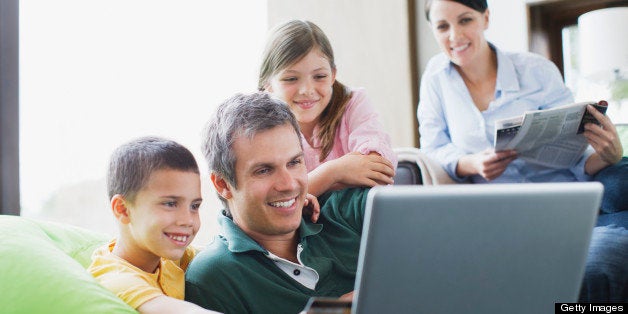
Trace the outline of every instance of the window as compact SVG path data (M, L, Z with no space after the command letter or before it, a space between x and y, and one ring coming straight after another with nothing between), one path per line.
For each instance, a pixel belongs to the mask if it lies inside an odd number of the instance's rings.
M236 92L248 92L256 89L258 65L267 28L266 1L253 0L227 1L188 0L180 2L148 0L58 0L54 1L20 0L20 184L22 215L74 224L94 230L115 234L115 227L106 196L105 175L109 155L115 147L133 138L148 135L163 136L175 140L189 148L196 155L203 177L202 227L195 243L201 244L217 233L215 214L221 205L209 183L204 159L200 152L201 130L213 107Z
M577 25L578 17L588 12L601 9L627 6L627 2L623 0L558 0L556 1L528 1L527 7L529 19L530 41L530 51L538 53L553 61L564 75L565 81L574 94L575 101L585 101L605 99L610 101L614 97L616 101L626 97L627 84L622 85L622 90L613 93L623 95L620 97L611 95L613 89L606 84L585 79L579 72L578 51L578 42L579 38ZM609 106L607 114L614 123L626 123L625 110L614 104Z

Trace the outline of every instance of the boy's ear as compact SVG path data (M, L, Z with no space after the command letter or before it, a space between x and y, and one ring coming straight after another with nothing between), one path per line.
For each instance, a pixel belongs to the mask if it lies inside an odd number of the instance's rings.
M111 205L112 211L114 215L117 220L124 224L128 224L130 221L130 215L129 210L127 206L127 203L123 196L119 194L117 194L112 197L111 201Z
M231 186L219 175L213 172L212 172L210 176L210 178L214 187L218 193L223 198L227 200L231 198L232 196Z

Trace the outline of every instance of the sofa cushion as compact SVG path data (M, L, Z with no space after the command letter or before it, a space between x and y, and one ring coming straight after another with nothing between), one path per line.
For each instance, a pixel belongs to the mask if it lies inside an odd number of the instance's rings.
M138 313L95 281L85 269L90 263L90 256L94 249L108 241L109 236L72 226L29 219L23 217L0 215L0 296L3 313Z

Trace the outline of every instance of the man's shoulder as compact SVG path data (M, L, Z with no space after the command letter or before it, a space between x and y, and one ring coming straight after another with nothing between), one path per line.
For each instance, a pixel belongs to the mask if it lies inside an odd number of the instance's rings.
M331 191L324 194L319 197L319 201L320 201L326 205L347 205L347 203L354 203L357 205L362 203L366 201L366 197L370 188L346 188L348 189L337 190Z
M319 202L321 205L321 215L325 218L322 222L325 220L335 221L343 225L350 225L356 230L361 230L364 216L366 201L369 189L370 188L349 188L325 193L319 197Z
M246 259L247 254L240 254L232 252L228 249L227 240L222 236L218 236L215 240L199 252L189 265L186 272L186 281L208 282L206 280L213 278L219 278L234 271L245 263L242 259Z
M235 258L233 253L229 251L226 240L223 236L217 236L212 242L198 252L188 267L188 271L194 271L200 263L204 267L209 264L210 265L224 263L229 260Z

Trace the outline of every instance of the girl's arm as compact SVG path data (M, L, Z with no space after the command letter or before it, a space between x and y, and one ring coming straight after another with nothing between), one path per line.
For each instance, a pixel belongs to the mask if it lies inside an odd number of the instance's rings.
M378 112L373 105L363 89L359 88L354 90L347 106L342 121L340 138L345 142L346 152L358 152L364 155L375 153L389 160L395 169L397 165L397 157L393 150L391 140L389 134L385 132L380 120Z
M371 153L367 155L363 155L357 152L352 152L337 159L328 161L322 164L308 174L308 193L318 196L329 190L335 190L350 187L360 186L371 187L378 185L392 184L394 173L393 166L391 162L377 153Z
M347 152L344 156L323 163L309 173L309 193L317 196L329 190L360 186L371 187L378 185L392 184L397 160L391 145L390 137L383 129L376 111L370 102L366 97L363 89L357 89L353 91L337 130L335 148Z

